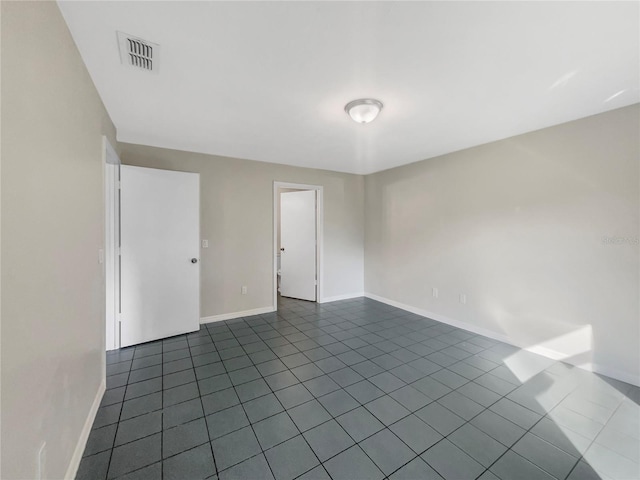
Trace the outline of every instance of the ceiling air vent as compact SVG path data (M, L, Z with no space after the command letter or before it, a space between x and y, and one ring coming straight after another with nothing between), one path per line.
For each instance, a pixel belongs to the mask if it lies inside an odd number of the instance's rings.
M158 69L159 45L147 41L122 32L117 32L121 60L122 64L126 65L130 67L156 73Z

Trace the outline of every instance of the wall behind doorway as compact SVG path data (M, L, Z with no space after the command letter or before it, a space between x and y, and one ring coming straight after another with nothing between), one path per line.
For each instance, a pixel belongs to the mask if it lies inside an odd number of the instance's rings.
M201 173L201 238L209 240L209 249L201 249L201 317L208 317L273 307L273 256L276 248L273 237L273 181L324 186L324 300L363 295L364 287L364 176L253 161L129 144L121 144L121 159L124 164ZM249 287L247 295L240 294L242 285Z

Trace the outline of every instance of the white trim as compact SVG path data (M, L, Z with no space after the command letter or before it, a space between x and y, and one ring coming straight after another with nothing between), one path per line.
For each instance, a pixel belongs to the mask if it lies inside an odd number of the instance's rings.
M107 351L116 349L120 347L118 331L118 326L120 314L118 310L120 290L119 281L120 277L118 256L120 235L119 231L120 221L119 198L119 171L121 162L115 150L107 138L103 135L103 153L104 197L103 201L105 233L104 254L104 263L103 270L105 290L105 347Z
M273 275L273 311L277 311L277 258L278 212L278 189L281 188L305 190L316 190L316 242L317 246L316 259L317 285L316 298L316 302L321 303L323 296L324 285L323 284L324 275L323 260L323 240L324 236L323 231L323 213L324 209L323 192L323 186L274 181L273 184Z
M75 449L65 475L65 479L73 480L76 476L92 427L106 389L106 380L104 376L100 384L93 403L86 419Z
M268 306L249 310L216 315L205 317L200 317L200 324L216 322L238 318L273 312L277 310L272 306Z
M417 314L431 319L446 324L490 338L554 360L560 360L571 364L570 359L566 359L565 355L552 349L545 347L536 345L532 346L523 345L508 336L464 322L447 317L443 315L428 311L392 300L369 292L365 292L364 296L369 298L409 312ZM640 386L640 378L636 377L625 372L598 364L589 363L585 364L574 364L576 367L596 373L634 385Z
M365 296L365 292L360 292L356 293L353 293L321 298L318 302L319 303L325 303L349 299L358 298Z
M640 386L640 378L637 377L626 372L623 372L618 369L613 369L607 366L599 364L591 363L589 371L596 373L618 380L637 386Z

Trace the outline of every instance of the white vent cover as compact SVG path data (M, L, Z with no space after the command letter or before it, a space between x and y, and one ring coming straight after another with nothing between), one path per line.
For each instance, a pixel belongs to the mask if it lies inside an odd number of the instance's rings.
M152 72L158 72L159 45L147 41L122 32L117 32L119 46L120 56L122 64L134 68Z

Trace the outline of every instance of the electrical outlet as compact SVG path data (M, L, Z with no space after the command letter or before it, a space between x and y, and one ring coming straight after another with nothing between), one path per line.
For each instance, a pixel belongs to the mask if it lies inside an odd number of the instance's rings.
M241 289L241 293L242 295L246 295L247 293L247 286L242 286Z
M203 239L202 242L202 248L207 248L209 247L209 243L207 239Z
M99 264L103 264L105 260L105 254L104 249L99 249L98 256L98 258Z
M466 294L460 294L460 295L459 299L461 304L466 304L467 301Z
M439 293L438 288L434 287L432 289L432 294L433 298L438 298Z

